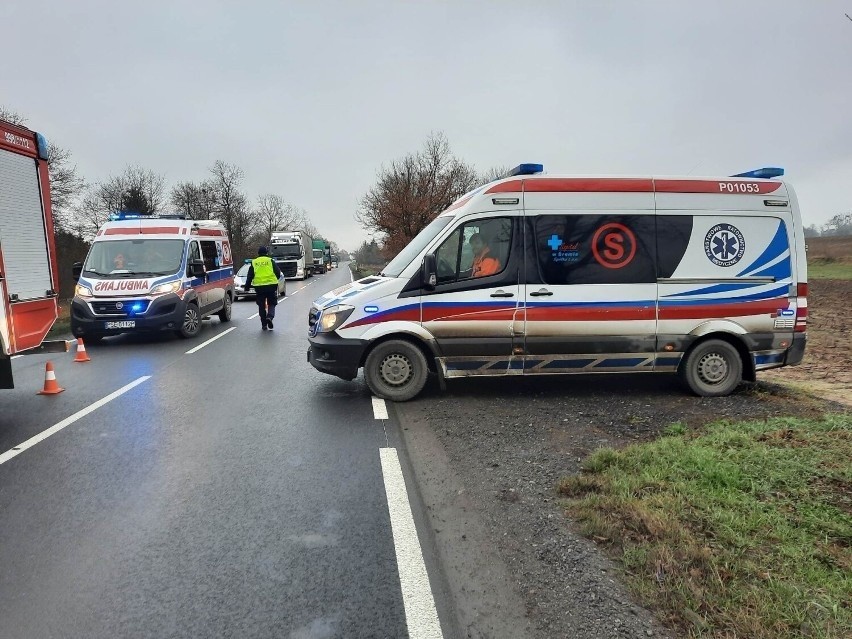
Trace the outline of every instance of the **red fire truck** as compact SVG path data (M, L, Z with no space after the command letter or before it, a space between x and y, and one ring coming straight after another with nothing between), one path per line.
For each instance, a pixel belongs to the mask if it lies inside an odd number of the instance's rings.
M48 144L43 136L26 128L0 121L0 388L14 388L11 359L15 355L47 351L66 350L66 342L45 342L45 338L58 315L57 293L59 288L58 272L51 205L47 158Z

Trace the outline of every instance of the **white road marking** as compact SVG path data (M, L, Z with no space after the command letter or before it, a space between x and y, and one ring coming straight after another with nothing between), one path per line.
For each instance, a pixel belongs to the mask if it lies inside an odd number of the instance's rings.
M143 376L117 390L87 407L68 417L51 427L0 455L0 465L6 462L38 443L42 441L89 414L151 378L151 376Z
M304 289L298 289L296 290L291 294L296 294L300 292L302 292L300 291Z
M396 448L380 448L379 450L387 498L408 631L409 639L442 639L442 633L417 533Z
M24 356L22 355L13 355L15 356L11 356L10 360L11 359L13 360Z
M185 354L192 354L200 350L206 346L222 337L235 330L236 330L236 327L232 327L220 333L197 346L192 349L188 350Z
M386 405L385 400L379 398L374 396L372 399L372 403L374 415L375 419L389 419Z
M247 319L250 320L257 318L259 316L259 312L248 317Z

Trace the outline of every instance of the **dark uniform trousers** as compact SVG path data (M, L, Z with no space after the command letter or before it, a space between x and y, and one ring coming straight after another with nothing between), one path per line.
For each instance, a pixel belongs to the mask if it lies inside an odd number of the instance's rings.
M254 288L256 295L256 302L259 308L259 315L262 326L265 326L267 319L274 320L277 301L277 294L278 284L257 286Z

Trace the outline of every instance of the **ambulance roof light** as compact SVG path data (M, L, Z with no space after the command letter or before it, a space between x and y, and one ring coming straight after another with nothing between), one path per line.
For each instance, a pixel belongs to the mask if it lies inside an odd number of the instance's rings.
M730 176L733 177L750 178L769 179L784 176L784 169L779 167L765 167Z
M134 213L123 211L117 211L109 216L109 221L120 221L140 219L151 216L144 216L138 213Z
M146 219L176 219L183 220L187 218L182 214L143 214L135 212L121 211L117 211L109 215L109 221L120 221Z
M521 175L530 175L540 173L542 173L544 169L542 164L532 163L523 163L509 171L505 177L511 177Z

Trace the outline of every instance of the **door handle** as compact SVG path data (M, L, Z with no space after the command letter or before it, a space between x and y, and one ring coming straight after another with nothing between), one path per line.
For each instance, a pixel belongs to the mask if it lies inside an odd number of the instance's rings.
M529 295L532 297L547 296L552 296L553 292L543 288L542 288L537 291L531 292Z
M514 297L514 293L509 292L505 292L501 290L498 290L491 294L490 297L495 298L509 298Z

